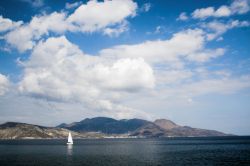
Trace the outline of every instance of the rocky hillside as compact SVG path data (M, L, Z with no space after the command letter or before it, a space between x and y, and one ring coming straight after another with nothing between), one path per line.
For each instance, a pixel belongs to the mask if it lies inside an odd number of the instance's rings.
M213 130L209 130L203 129L194 128L187 126L180 126L169 120L161 119L160 120L156 120L153 124L148 124L150 125L143 126L134 131L131 135L136 136L155 137L198 137L217 136L228 136L228 134L227 134Z
M47 127L29 124L12 122L8 122L1 125L0 126L0 139L30 139L57 138L67 138L69 131L69 130L61 128ZM72 136L75 138L83 138L86 136L85 135L75 132L71 132Z
M154 121L154 125L155 124L163 129L167 130L171 130L171 129L179 127L179 125L178 125L173 122L169 120L163 119L158 119Z

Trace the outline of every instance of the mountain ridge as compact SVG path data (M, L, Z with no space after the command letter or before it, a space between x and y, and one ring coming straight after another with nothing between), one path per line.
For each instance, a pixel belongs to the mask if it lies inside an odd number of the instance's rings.
M126 119L118 120L110 118L104 117L98 117L94 118L87 118L79 122L75 122L64 126L60 126L60 127L79 132L85 132L90 130L97 132L102 132L106 134L121 134L128 133L132 136L145 137L182 137L189 136L187 137L194 136L225 136L230 135L214 130L210 130L188 127L190 126L182 126L177 124L170 120L164 119L157 119L153 122L141 119ZM97 125L91 125L93 124L99 124Z
M87 118L79 122L74 122L69 124L56 126L57 127L65 128L71 130L79 132L86 132L90 131L101 132L108 134L122 134L133 131L138 128L146 124L147 123L149 123L149 121L133 118L135 119L125 119L117 120L112 118L104 117L96 117L94 118Z
M14 122L7 122L0 125L0 139L55 139L53 138L61 139L65 139L68 135L68 131L72 133L73 138L95 138L118 137L128 138L131 137L145 138L174 137L196 137L219 136L231 136L231 134L226 134L218 131L194 128L187 126L181 126L177 124L170 120L164 119L158 119L153 122L141 119L125 119L117 120L112 118L102 117L97 117L93 118L87 118L82 120L78 122L74 122L69 124L63 123L55 127L48 127L37 125L24 123Z

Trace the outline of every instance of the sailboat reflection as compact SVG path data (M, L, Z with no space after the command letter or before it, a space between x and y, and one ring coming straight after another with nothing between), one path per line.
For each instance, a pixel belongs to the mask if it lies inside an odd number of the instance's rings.
M72 144L68 144L67 147L67 155L72 156L73 152L73 145Z

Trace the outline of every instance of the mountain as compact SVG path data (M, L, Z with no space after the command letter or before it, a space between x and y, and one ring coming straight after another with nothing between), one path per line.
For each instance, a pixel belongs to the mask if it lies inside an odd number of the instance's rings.
M79 122L75 122L70 124L62 124L56 127L59 127L67 129L74 131L81 132L88 132L92 131L97 132L101 132L107 134L122 134L126 133L131 132L151 122L145 120L139 119L130 119L116 120L111 118L103 117L98 117L90 119L88 118L83 120Z
M228 136L228 134L216 131L189 127L190 126L181 126L169 120L163 119L159 119L152 122L146 120L140 119L126 119L118 120L110 118L104 117L98 117L89 119L88 118L81 121L68 124L63 123L56 127L46 127L37 125L22 123L12 122L8 122L0 125L0 139L43 139L48 138L52 139L57 138L62 139L66 139L68 135L68 132L71 132L73 138L93 138L116 137L155 137L195 137L218 136Z
M111 118L101 117L97 117L91 119L87 118L79 122L75 122L70 124L62 124L56 127L66 128L73 131L80 132L87 132L91 131L104 133L107 134L129 134L130 136L145 137L189 137L222 136L227 136L227 134L218 131L194 128L187 126L181 126L176 124L170 120L163 119L159 119L152 122L140 119L130 119L116 120Z
M143 126L134 131L131 135L135 136L144 137L198 137L217 136L228 136L228 134L227 134L213 130L209 130L203 129L194 128L187 126L182 126L178 125L173 122L169 120L163 119L158 119L160 120L156 120L153 124L148 124L150 125Z
M36 125L29 124L23 123L12 122L8 122L1 125L0 126L0 139L40 139L47 138L67 138L69 131L69 130L61 128L51 127L47 127ZM74 132L71 131L72 136L75 138L83 138L87 136L80 133Z

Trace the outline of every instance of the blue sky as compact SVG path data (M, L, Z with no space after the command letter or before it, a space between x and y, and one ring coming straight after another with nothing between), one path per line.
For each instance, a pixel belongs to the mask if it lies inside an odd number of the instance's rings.
M218 130L229 133L245 135L250 135L250 47L250 0L222 1L200 1L196 0L184 1L141 1L124 0L108 1L65 1L27 0L0 1L0 122L17 121L52 126L65 122L79 121L87 117L106 116L119 119L128 118L141 118L151 120L162 118L170 119L181 125Z

